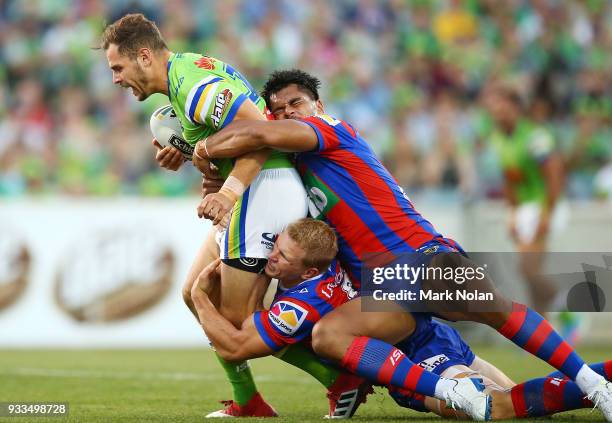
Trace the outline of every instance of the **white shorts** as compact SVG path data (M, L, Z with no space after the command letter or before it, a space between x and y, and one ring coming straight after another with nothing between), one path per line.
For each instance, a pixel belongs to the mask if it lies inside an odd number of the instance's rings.
M529 243L533 241L540 221L541 205L535 202L531 202L520 205L517 209L516 222L518 237L522 243ZM549 232L549 236L553 236L563 231L567 226L569 219L569 206L566 201L562 200L556 204L552 214Z
M306 217L308 210L307 195L297 171L293 168L263 169L235 205L233 209L231 219L227 229L217 233L216 239L220 249L220 258L225 259L254 258L267 258L272 250L276 235L283 231L289 224L299 219Z

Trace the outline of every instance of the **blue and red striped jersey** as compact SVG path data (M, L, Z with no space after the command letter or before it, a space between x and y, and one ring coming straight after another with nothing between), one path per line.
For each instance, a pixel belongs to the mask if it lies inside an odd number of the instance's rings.
M256 328L262 339L272 350L277 351L287 345L303 341L310 341L312 330L317 321L326 314L358 295L336 259L325 272L311 279L304 281L293 287L286 289L279 287L269 310L256 312L254 318Z
M435 229L432 224L419 214L403 190L379 160L368 144L350 124L327 115L318 115L300 120L312 127L318 138L318 150L297 154L297 166L309 196L311 217L325 219L337 232L339 244L339 259L357 288L361 283L361 264L369 257L382 258L382 265L391 262L397 254L414 252L428 242L435 241L455 247L454 241L444 238Z

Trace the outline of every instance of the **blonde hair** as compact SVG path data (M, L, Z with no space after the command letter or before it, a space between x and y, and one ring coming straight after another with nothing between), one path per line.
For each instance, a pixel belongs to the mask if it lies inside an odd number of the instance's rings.
M300 246L306 253L303 264L308 267L315 267L322 271L328 268L338 251L337 238L333 229L324 222L310 218L304 218L290 224L286 230L290 238Z
M126 55L132 59L136 57L139 49L146 47L156 52L162 50L167 50L168 48L158 28L154 22L148 19L142 14L128 14L106 27L102 35L101 45L102 49L107 50L110 44L117 44L120 55Z

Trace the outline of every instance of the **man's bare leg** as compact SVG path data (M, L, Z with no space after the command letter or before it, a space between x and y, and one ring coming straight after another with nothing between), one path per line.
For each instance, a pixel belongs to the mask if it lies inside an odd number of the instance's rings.
M219 309L220 313L238 328L240 328L244 320L261 307L262 300L270 282L270 278L264 274L260 274L249 272L232 267L222 262L221 267L221 300Z
M249 281L240 280L243 284L234 297L231 292L236 292L236 285L231 283L223 283L224 264L222 264L222 271L219 298L219 311L223 310L220 304L224 304L224 311L232 316L233 323L243 315L246 316L237 323L239 324L253 311L263 295L260 284L254 284L258 289L249 290ZM191 287L206 266L219 257L219 248L216 241L217 229L213 227L197 253L183 286L182 293L184 302L198 320L197 314L191 298ZM258 392L247 361L235 363L226 362L217 355L219 361L224 370L233 390L234 401L241 406L247 404ZM225 271L226 279L236 281L232 272ZM210 414L216 416L224 413L220 411ZM232 307L235 305L238 312L233 314ZM274 410L270 409L270 415L275 414ZM245 301L245 304L239 304L238 301Z
M505 373L495 366L487 361L478 356L476 356L469 368L475 371L489 379L503 389L509 389L515 386L516 384L513 380L508 377Z
M196 310L191 299L191 289L196 279L207 265L211 263L219 257L219 248L215 239L217 228L212 227L197 253L194 259L183 286L182 291L183 300L196 319L198 319Z
M546 242L543 240L536 240L527 244L518 244L518 248L520 255L520 269L522 274L526 280L533 308L543 315L547 312L550 305L555 299L558 289L550 279L544 275L543 268L546 255Z
M219 304L223 299L224 309L223 314L232 316L229 320L237 326L254 311L261 308L261 300L269 283L269 279L263 275L257 275L253 273L244 272L223 264ZM329 389L333 389L334 384L342 373L334 367L322 362L309 350L304 349L301 345L289 346L279 358L284 361L309 373ZM219 249L215 239L216 233L213 228L204 242L198 252L186 279L183 289L183 297L186 304L198 319L191 300L191 287L203 268L219 256ZM230 381L235 392L234 398L246 398L256 390L247 362L235 363L227 363L218 358ZM250 284L255 287L249 292L244 288ZM255 281L243 280L244 276Z

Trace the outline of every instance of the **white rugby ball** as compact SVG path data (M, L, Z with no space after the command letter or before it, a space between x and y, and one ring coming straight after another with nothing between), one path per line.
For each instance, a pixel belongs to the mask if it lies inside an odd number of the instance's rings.
M167 105L159 108L153 113L150 119L150 128L153 135L163 147L170 145L174 147L180 151L187 159L191 160L194 149L182 136L182 128L179 120L171 105Z

